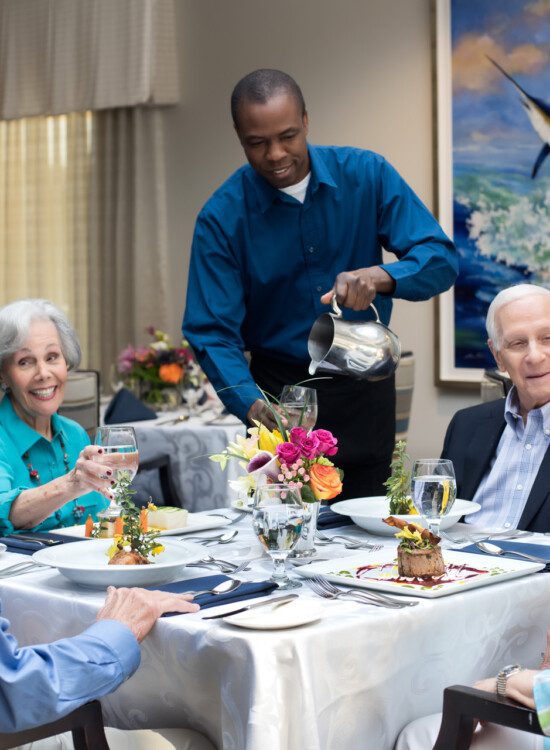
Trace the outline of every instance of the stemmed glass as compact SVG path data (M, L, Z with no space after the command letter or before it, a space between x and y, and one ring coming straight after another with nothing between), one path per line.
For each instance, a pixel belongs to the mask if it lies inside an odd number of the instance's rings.
M263 484L256 487L253 506L253 528L261 544L273 560L274 566L271 580L278 584L279 588L286 589L300 587L301 583L288 577L285 566L285 562L289 553L295 546L300 538L304 521L305 510L298 492L283 484Z
M297 385L285 385L282 391L279 400L279 405L282 407L284 415L287 419L289 428L300 426L309 431L314 427L317 420L318 409L317 404L317 393L315 389Z
M429 529L433 534L438 535L442 517L448 514L454 503L456 496L456 480L452 461L445 459L421 459L414 461L412 475L412 497L415 507L427 522Z
M100 514L100 518L108 520L116 518L121 515L122 508L118 500L121 479L132 480L136 474L139 464L139 457L135 432L132 426L106 426L97 428L95 443L103 448L103 453L96 460L112 470L115 483L113 487L114 498L110 501L110 505Z

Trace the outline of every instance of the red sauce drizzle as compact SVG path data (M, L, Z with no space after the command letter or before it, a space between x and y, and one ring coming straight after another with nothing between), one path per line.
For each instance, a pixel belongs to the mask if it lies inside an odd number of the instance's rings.
M450 564L445 564L446 572L444 575L438 577L416 578L410 578L397 576L389 578L385 576L375 577L371 575L363 575L363 573L378 570L383 574L385 570L393 570L397 568L396 563L389 563L382 565L375 564L363 566L356 569L355 578L364 578L369 580L389 582L394 582L411 586L418 586L426 588L431 588L442 584L459 582L479 575L488 574L489 570L480 570L466 565Z

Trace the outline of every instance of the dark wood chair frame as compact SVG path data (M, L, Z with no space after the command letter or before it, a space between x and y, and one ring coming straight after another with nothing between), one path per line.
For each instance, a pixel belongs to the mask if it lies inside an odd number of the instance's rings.
M110 750L105 735L100 701L92 701L76 709L64 717L53 722L34 728L13 733L0 733L0 750L7 750L14 747L65 732L71 731L75 750Z
M474 730L474 719L480 720L536 734L543 735L537 715L535 711L506 698L500 698L496 694L483 691L470 687L455 685L444 690L443 712L440 730L433 750L469 750Z

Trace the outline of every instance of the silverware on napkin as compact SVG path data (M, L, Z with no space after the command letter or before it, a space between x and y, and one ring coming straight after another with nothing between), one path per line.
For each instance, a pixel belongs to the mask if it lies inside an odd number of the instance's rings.
M270 605L275 605L275 607L285 604L299 597L298 594L290 594L285 596L266 600L261 602L252 603L230 611L215 615L208 616L202 618L203 620L218 619L223 618L246 611L257 608Z
M55 540L47 538L41 538L30 536L23 535L19 534L15 534L8 537L8 539L19 540L21 541L35 543L42 546L54 546L64 543L60 540Z

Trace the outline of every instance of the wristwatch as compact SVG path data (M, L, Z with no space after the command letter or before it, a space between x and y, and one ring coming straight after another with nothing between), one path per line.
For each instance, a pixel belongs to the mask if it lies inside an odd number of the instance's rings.
M517 664L509 665L502 668L497 675L496 690L498 697L506 697L506 686L508 678L512 675L524 669L523 667Z

